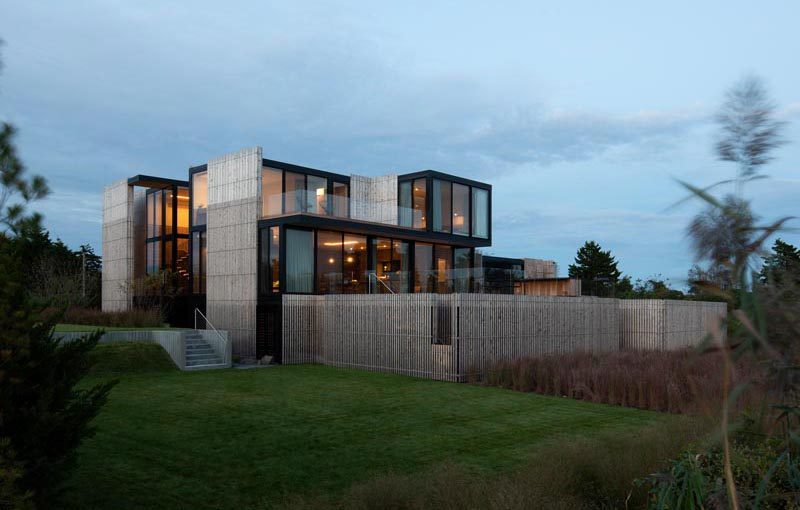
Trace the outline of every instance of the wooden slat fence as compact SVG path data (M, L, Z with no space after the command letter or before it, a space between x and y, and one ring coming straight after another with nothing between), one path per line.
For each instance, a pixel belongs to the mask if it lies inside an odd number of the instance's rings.
M666 300L620 300L620 349L633 350L672 350L699 345L706 338L707 334L720 325L727 312L725 303L713 302Z

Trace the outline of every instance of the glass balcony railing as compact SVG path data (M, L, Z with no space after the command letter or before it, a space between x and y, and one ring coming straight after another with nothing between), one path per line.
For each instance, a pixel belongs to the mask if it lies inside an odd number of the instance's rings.
M399 207L395 201L377 202L362 201L347 197L316 193L312 191L296 190L297 191L262 196L262 218L299 213L350 219L421 228L425 227L425 211L406 207Z

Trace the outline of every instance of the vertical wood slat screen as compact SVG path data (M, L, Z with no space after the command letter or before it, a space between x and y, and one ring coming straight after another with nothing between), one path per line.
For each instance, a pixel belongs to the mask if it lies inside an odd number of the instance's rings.
M458 381L485 371L493 360L507 360L525 356L566 353L579 350L597 353L628 349L673 349L699 344L707 332L725 313L725 304L655 300L622 300L603 298L465 294L396 294L392 295L283 295L283 364L318 363L443 380Z

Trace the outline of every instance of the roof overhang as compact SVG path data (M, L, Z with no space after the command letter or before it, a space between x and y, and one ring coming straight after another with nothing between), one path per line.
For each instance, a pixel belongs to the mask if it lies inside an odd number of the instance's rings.
M160 177L143 175L140 174L129 178L128 183L129 186L137 186L151 188L170 188L174 186L183 187L188 187L189 183L186 181L179 180Z

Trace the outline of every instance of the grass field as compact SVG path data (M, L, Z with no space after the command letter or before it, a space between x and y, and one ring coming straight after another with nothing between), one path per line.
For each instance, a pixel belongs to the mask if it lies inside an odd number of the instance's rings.
M391 471L401 473L418 472L448 460L487 474L497 473L523 462L543 441L617 431L621 435L634 434L637 428L672 418L656 413L491 388L312 365L180 373L159 346L144 344L99 345L93 357L98 361L88 382L119 376L120 381L96 423L97 435L82 445L76 470L70 480L66 501L69 508L242 508L267 505L291 494L336 494L358 481Z

